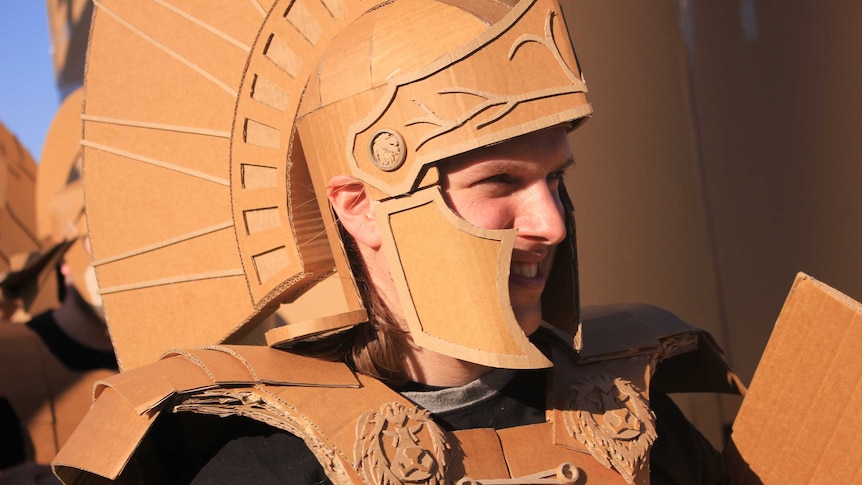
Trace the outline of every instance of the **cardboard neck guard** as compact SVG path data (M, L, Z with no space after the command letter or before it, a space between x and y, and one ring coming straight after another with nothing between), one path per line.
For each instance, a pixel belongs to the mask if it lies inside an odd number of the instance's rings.
M658 345L639 349L625 348L625 357L594 358L591 363L581 362L564 335L549 328L544 338L555 365L549 385L547 423L500 430L486 429L445 433L430 419L427 412L372 378L354 374L341 363L325 362L267 348L222 346L172 353L159 362L124 373L97 386L97 399L91 412L55 460L55 471L67 484L84 483L89 473L117 479L160 413L165 410L251 417L301 437L334 483L373 483L383 456L391 464L400 450L386 447L372 451L368 443L383 443L374 434L382 430L411 432L424 451L415 455L429 473L424 483L448 483L459 479L488 480L503 479L522 484L527 477L553 478L561 464L559 484L576 468L594 477L605 477L608 483L648 483L648 451L655 436L652 415L648 407L650 380L657 363L696 349L701 333L674 318L644 341L658 341ZM627 424L610 437L601 423L619 418ZM619 402L620 407L595 407L595 403ZM116 434L118 422L123 422L124 434ZM92 442L100 442L99 453L93 453ZM623 321L632 314L622 311ZM614 320L606 313L604 322Z

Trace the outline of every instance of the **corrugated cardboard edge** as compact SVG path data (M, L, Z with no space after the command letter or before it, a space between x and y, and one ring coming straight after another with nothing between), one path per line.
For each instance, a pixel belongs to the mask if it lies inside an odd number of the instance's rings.
M862 417L855 405L862 397L862 364L857 347L862 338L862 305L847 296L807 275L799 272L791 289L754 376L748 395L743 402L734 425L731 441L724 453L735 484L835 483L858 483L862 476L859 466L858 435L862 428Z
M344 364L319 360L257 346L212 346L193 350L170 350L157 362L127 371L96 383L94 405L60 451L52 464L57 475L67 484L88 483L97 475L112 480L118 477L134 454L150 427L172 397L219 387L253 387L259 384L271 384L275 386L296 386L340 388L358 388L360 384L356 377Z

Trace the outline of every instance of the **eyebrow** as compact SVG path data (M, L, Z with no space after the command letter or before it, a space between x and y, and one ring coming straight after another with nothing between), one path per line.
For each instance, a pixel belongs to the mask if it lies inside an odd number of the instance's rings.
M444 177L453 171L457 171L463 167L458 166L462 164L470 165L474 163L483 168L479 170L489 170L493 172L506 172L519 165L519 161L515 160L501 159L492 159L479 162L475 161L451 161L448 163L443 163L437 162L436 165L442 177ZM554 167L549 172L563 171L575 165L575 161L574 156L570 155ZM445 162L445 159L440 161Z
M575 161L574 157L570 156L566 158L566 160L559 166L558 170L564 170L574 166L575 165Z

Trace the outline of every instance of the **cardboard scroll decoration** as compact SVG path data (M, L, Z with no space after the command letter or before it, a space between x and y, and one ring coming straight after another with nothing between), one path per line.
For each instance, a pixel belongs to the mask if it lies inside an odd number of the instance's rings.
M374 3L353 0L233 1L202 2L157 0L134 2L96 1L87 68L87 91L82 118L85 192L94 264L112 338L122 369L129 369L155 360L170 347L190 347L238 339L279 305L300 295L307 285L334 272L347 274L347 266L336 268L307 173L288 168L294 119L305 83L332 37ZM365 316L351 277L342 277L341 288L348 302L348 317L336 320L341 326L364 322Z

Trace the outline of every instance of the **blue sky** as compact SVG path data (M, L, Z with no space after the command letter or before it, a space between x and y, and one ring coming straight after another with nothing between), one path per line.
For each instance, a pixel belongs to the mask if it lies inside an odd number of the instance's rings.
M13 133L30 152L34 159L38 161L46 134L60 101L54 77L51 53L51 45L45 0L0 0L0 67L0 121Z

